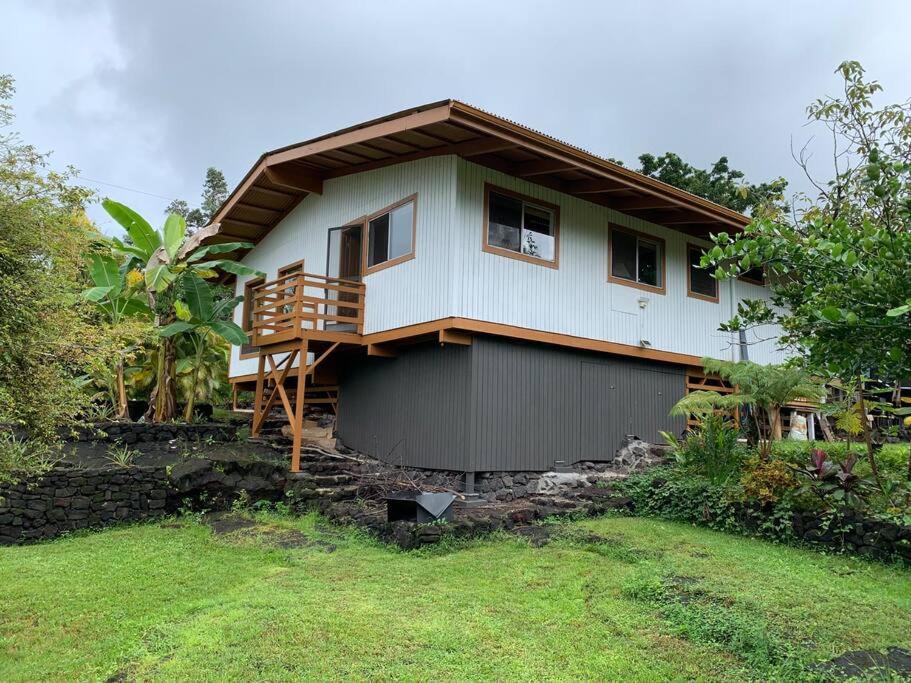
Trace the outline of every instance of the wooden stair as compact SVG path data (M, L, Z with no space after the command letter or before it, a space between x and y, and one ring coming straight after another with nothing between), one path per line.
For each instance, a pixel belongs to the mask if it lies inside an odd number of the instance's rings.
M304 426L304 415L308 405L320 405L328 408L335 414L337 407L338 387L334 385L315 385L309 383L319 365L340 347L340 341L316 346L313 362L306 364L310 348L309 339L305 338L292 345L264 346L260 348L251 436L258 437L266 421L275 409L282 410L293 435L291 459L291 472L300 472L300 457Z

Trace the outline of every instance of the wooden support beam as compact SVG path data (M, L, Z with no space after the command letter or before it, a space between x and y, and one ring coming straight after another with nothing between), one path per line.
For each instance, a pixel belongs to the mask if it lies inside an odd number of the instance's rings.
M471 345L473 341L472 335L454 330L450 329L441 329L439 332L439 343L442 344Z
M482 138L449 145L442 145L404 154L396 155L366 163L354 165L332 170L324 174L327 179L384 167L393 163L397 164L421 159L434 156L451 155L470 157L488 154L517 146L514 142L509 141L498 138Z
M303 416L305 401L307 375L308 371L306 361L308 350L308 342L306 338L301 343L299 354L300 362L298 368L297 384L295 398L295 409L289 417L292 421L293 438L291 468L291 472L300 472L300 455L303 426Z
M585 181L574 181L565 184L565 191L570 194L596 194L605 193L628 192L630 188L622 184L607 180L587 180Z
M514 142L509 141L498 138L485 138L478 140L473 140L461 143L457 143L459 149L455 153L466 158L486 154L490 154L514 148L516 147Z
M323 180L320 175L302 168L288 165L265 166L264 173L266 179L274 185L291 190L297 193L309 193L322 194L323 188Z
M520 177L527 177L569 170L575 169L576 165L563 160L551 159L534 160L513 165L513 175Z
M281 214L285 211L282 209L273 208L244 202L238 202L235 206L238 208L255 212L270 214L269 218L270 220L276 216Z
M254 418L250 436L257 437L259 432L259 426L262 421L261 417L262 411L262 402L263 398L265 377L264 378L265 360L265 356L260 354L258 361L258 366L254 404Z
M270 367L269 375L275 385L259 414L255 414L251 434L256 435L267 418L277 397L281 397L287 411L290 406L283 385L292 367L296 351L293 351L284 359L277 364L274 359L274 354L270 352L263 352L260 356L260 369L258 373L257 392L262 397L262 391L261 387L265 382L264 366L263 362L268 361ZM284 364L284 370L279 374L282 364Z
M272 188L268 188L261 185L253 185L250 190L264 194L279 199L287 200L296 197L296 193L279 190Z
M226 217L222 220L222 224L234 225L239 227L253 229L260 231L267 228L267 225L243 220L230 217ZM225 234L223 231L221 234Z
M659 197L649 196L649 197L617 199L609 202L609 206L613 209L624 212L634 210L674 209L675 205Z
M397 353L392 347L381 344L367 344L367 355L371 357L389 358L393 358L397 357Z

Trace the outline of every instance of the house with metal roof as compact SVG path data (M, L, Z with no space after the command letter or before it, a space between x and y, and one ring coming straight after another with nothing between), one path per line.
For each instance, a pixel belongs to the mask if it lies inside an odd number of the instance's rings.
M626 434L659 441L659 430L680 431L683 425L667 411L688 389L702 383L701 357L738 359L745 348L719 327L744 299L768 298L761 274L719 283L697 265L710 233L742 231L749 218L543 134L458 101L448 100L410 109L262 155L199 237L206 243L246 240L256 245L237 257L268 276L264 279L237 278L236 292L245 299L235 318L250 334L250 344L232 349L230 377L237 388L254 391L254 434L274 408L286 412L294 434L292 469L298 469L303 415L309 404L320 403L337 411L337 433L345 445L397 465L465 472L546 469L583 460L609 460ZM750 359L760 362L780 361L773 329L749 347Z

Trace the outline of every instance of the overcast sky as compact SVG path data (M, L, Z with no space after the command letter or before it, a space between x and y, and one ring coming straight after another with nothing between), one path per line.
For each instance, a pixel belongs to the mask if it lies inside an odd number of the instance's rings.
M232 189L262 152L415 105L452 96L633 166L639 153L674 151L703 167L724 154L754 182L784 175L804 188L790 155L791 140L801 144L812 134L804 125L806 104L840 88L833 70L844 59L858 59L885 87L888 101L911 97L911 2L772 1L660 2L353 2L255 1L0 0L0 70L16 77L16 127L25 140L53 153L53 165L79 167L86 185L130 205L158 224L169 198L180 197L197 204L206 166L222 168ZM98 207L89 212L107 232L115 228Z

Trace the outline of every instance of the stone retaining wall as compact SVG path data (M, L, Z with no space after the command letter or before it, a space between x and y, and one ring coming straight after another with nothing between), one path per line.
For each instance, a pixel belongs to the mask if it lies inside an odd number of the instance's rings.
M911 566L911 527L899 525L888 521L866 517L858 512L847 510L828 519L812 512L794 513L792 520L792 529L796 539L804 543L829 547L838 550L882 560L898 559Z
M0 485L0 546L32 540L52 538L64 532L84 528L100 526L118 521L147 519L164 513L167 507L170 487L165 467L136 467L112 469L80 469L68 467L58 467L36 481Z
M251 501L262 499L276 500L283 496L286 480L286 466L250 460L212 460L199 457L170 466L145 466L82 468L61 464L42 477L13 484L0 484L0 546L53 538L67 531L105 526L119 521L139 521L174 512L186 503L193 509L225 509L244 491Z
M198 423L190 424L118 422L104 422L94 424L80 429L75 438L67 435L66 439L84 442L101 442L131 444L151 442L165 442L175 439L190 441L203 441L209 439L216 442L234 441L237 437L237 426L221 423Z

